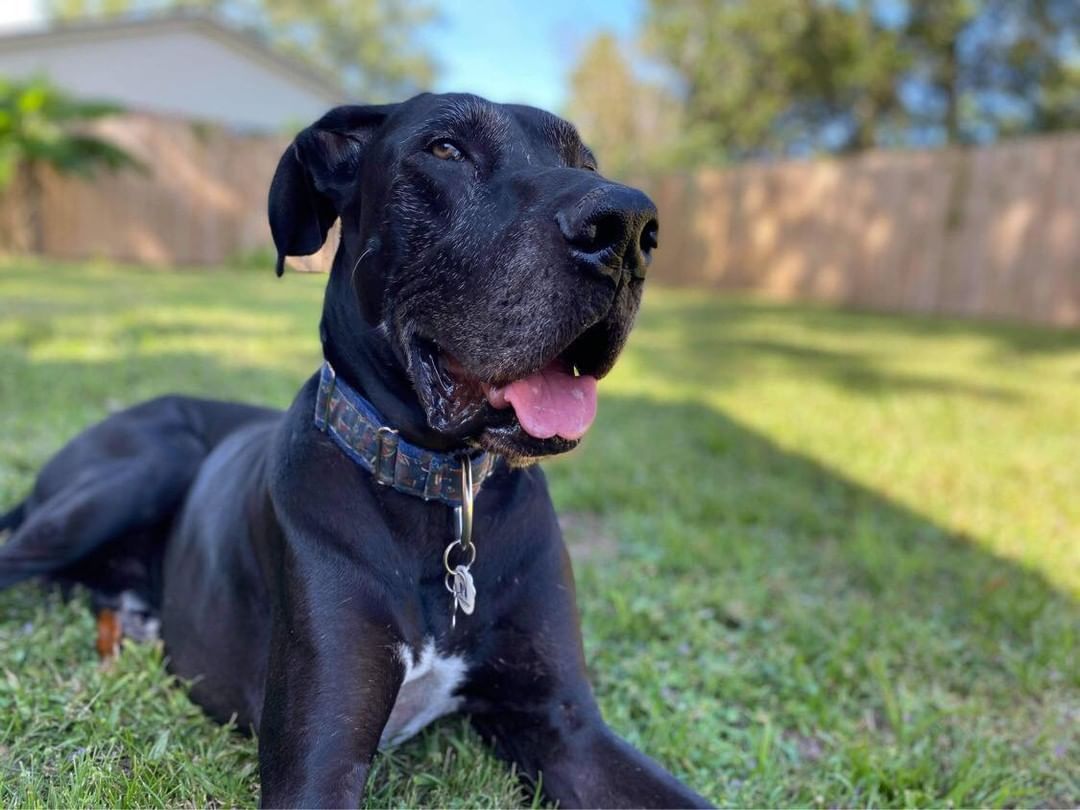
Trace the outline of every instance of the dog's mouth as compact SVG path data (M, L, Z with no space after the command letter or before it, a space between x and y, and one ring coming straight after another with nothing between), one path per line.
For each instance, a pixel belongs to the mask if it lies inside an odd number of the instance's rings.
M586 332L564 350L531 368L486 376L473 373L459 360L430 339L414 338L411 343L410 367L414 384L433 429L471 441L484 448L517 459L528 459L565 452L576 446L592 424L597 410L597 382L612 365L606 358L611 352L597 353L595 337Z

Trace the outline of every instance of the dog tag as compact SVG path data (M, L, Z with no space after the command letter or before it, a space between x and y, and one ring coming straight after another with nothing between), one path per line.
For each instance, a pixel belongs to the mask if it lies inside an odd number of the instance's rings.
M457 565L453 572L453 596L455 604L455 610L460 608L464 614L470 615L474 612L476 590L473 579L469 570L465 565Z

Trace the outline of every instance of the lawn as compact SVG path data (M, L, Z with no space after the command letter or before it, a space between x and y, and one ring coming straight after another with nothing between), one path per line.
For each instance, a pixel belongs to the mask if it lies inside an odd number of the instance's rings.
M579 451L546 466L575 554L586 645L595 687L611 725L718 804L745 806L1077 806L1080 795L1080 332L852 313L654 288L621 365L601 386L599 420ZM154 272L105 264L0 263L0 507L22 496L40 464L73 433L111 410L169 390L285 404L318 362L317 321L324 278L249 271ZM108 669L95 660L92 621L80 597L67 605L29 584L0 595L0 805L252 805L258 795L253 741L206 721L162 669L159 649L129 646ZM509 773L486 753L462 719L452 717L376 761L369 806L503 806L527 802Z

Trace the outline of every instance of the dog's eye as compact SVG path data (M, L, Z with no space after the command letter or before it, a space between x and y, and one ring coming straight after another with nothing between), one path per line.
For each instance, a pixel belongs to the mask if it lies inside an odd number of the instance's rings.
M442 160L461 160L465 157L462 152L456 145L449 141L436 141L430 145L429 150L434 156Z
M598 170L597 166L591 163L584 163L582 166L583 169L593 172L597 172Z

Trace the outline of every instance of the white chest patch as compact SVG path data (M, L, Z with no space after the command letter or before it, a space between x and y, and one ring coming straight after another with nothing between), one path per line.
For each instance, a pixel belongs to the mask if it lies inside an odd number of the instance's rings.
M458 656L449 656L438 653L433 639L427 639L418 656L405 643L398 646L397 654L405 667L405 676L380 741L380 748L396 745L411 737L434 720L457 709L462 699L454 694L465 678L466 666L464 659Z

